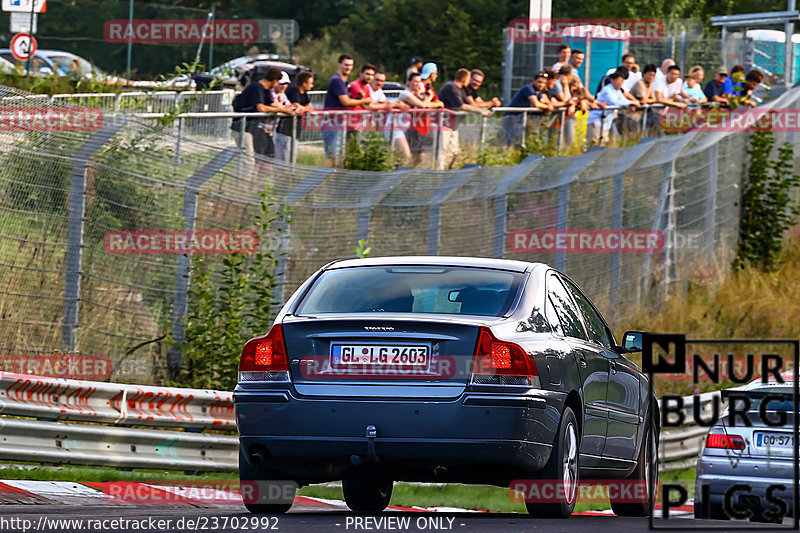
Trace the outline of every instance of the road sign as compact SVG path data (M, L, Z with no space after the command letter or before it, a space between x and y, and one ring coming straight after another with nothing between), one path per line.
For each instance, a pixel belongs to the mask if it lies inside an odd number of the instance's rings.
M46 12L46 0L2 0L2 10L8 12L25 12L30 13L32 10L36 13L42 13Z
M19 33L14 36L11 41L10 46L11 53L17 60L22 61L27 60L29 55L33 55L36 51L38 47L36 39L29 34L25 33Z
M10 12L10 31L13 33L30 33L34 34L38 32L38 15L34 14L33 21L33 27L32 32L30 27L31 19L30 12L26 13L20 12Z

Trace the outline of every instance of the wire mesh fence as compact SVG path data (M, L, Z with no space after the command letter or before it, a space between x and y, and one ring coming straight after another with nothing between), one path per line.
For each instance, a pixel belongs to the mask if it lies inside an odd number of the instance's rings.
M7 354L48 354L54 351L109 356L113 365L112 380L150 382L164 378L167 349L164 336L181 325L187 298L187 257L155 248L152 240L130 240L130 247L114 248L113 235L127 244L127 236L181 231L214 232L250 229L260 205L259 192L269 187L277 198L291 207L291 220L280 268L284 273L279 299L285 300L309 274L331 260L353 256L358 239L368 239L373 255L456 255L510 258L548 263L574 277L612 321L643 305L658 305L675 288L702 271L720 272L729 266L737 238L740 185L745 171L747 133L695 132L650 139L622 148L596 148L571 157L528 156L520 165L508 167L467 166L453 171L398 169L382 173L290 165L247 154L228 141L215 144L199 141L188 131L178 141L173 126L162 126L124 114L104 113L95 128L59 127L41 131L9 126L8 117L24 108L33 113L85 110L39 99L2 87L0 149L0 349ZM621 231L646 231L660 235L660 245L634 254L610 249L569 250L532 246L532 234ZM796 109L800 89L792 89L769 105ZM797 142L794 133L782 133L778 141ZM219 264L224 255L208 255L211 264Z

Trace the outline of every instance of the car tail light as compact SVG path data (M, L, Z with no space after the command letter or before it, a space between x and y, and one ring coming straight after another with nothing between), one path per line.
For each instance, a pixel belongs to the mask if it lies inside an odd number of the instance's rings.
M717 448L739 450L745 450L745 441L741 436L737 435L718 434L709 434L707 437L706 448Z
M538 371L533 357L517 344L497 339L488 327L480 327L471 380L473 384L522 385L532 387L540 387Z
M246 343L242 351L239 367L238 377L239 382L266 381L289 381L289 369L287 353L281 325L276 323L266 336L253 338Z

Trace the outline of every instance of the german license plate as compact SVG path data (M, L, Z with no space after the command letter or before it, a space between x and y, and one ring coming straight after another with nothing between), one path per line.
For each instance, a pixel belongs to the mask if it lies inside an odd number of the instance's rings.
M763 448L792 448L794 443L793 435L784 433L778 433L756 432L755 435L755 441L756 447Z
M427 366L431 349L426 345L376 345L332 344L331 349L331 364L336 365L359 365L412 366Z

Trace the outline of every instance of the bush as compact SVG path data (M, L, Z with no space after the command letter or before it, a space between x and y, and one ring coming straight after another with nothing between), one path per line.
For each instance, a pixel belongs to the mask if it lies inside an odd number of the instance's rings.
M284 204L278 204L270 192L262 192L260 209L255 221L255 229L259 238L258 251L250 256L236 255L224 256L221 267L215 270L202 255L194 259L191 268L192 283L189 293L189 308L185 330L185 338L181 345L184 353L184 371L177 378L176 385L198 388L213 388L232 391L236 383L239 357L245 342L253 337L266 334L280 307L280 302L274 302L273 295L278 283L278 265L287 225L289 209Z
M382 132L366 132L359 134L354 134L348 137L347 151L343 165L345 169L353 170L374 171L383 171L395 169L394 155Z
M739 238L735 267L740 268L746 265L751 265L768 271L776 268L785 232L791 227L800 211L800 205L791 199L791 188L800 185L800 176L793 173L793 151L790 143L784 143L778 150L778 157L774 160L770 159L775 142L774 133L767 131L753 133L747 152L750 158L748 173L742 190Z

